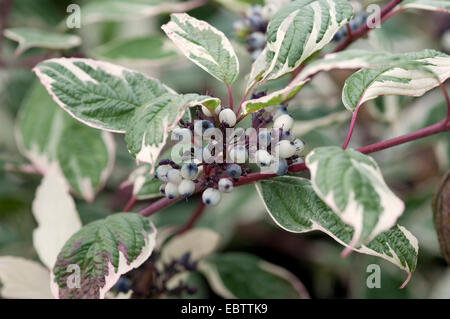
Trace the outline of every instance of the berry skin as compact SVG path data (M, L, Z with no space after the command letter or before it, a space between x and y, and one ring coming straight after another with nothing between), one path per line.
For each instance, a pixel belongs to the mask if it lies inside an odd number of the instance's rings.
M168 170L167 174L167 178L169 182L169 183L178 184L182 181L182 176L181 178L180 170L171 168L171 169Z
M300 153L304 150L305 146L305 144L302 140L298 139L295 139L294 142L294 144L296 148L295 154L300 155Z
M155 177L160 181L164 183L167 183L168 181L167 174L169 170L172 168L168 165L160 165L156 170Z
M198 168L196 164L191 162L192 163L185 163L182 167L180 171L181 175L184 179L192 180L197 178L199 172Z
M233 189L233 184L229 179L225 178L221 178L218 183L218 187L221 192L226 193L230 193Z
M131 285L130 280L124 277L120 277L118 281L117 282L114 287L115 287L118 292L126 293L131 289Z
M286 140L281 140L276 146L279 157L284 158L288 158L294 155L296 151L296 147L294 143L294 142Z
M181 181L181 182L178 186L178 193L185 198L189 197L190 196L194 193L195 189L195 183L191 180L185 179Z
M266 147L270 144L271 140L271 134L267 130L263 130L258 133L258 143L260 147Z
M236 123L236 116L234 112L229 108L224 108L219 114L219 118L220 122L228 125L228 127L234 127L234 126Z
M232 164L227 167L226 172L227 176L231 178L236 179L240 177L242 173L242 170L240 166L236 164Z
M159 189L159 191L161 195L165 195L165 190L166 184L162 184Z
M172 141L178 142L183 141L184 143L188 143L191 141L192 135L190 130L186 128L175 128L172 132L172 133L171 137Z
M283 158L279 158L273 163L271 167L274 173L280 176L281 176L285 175L288 171L288 164L287 160Z
M255 157L257 164L261 167L266 167L270 166L271 163L273 158L272 157L266 150L259 150L255 152Z
M247 42L252 50L262 49L265 47L266 41L266 37L264 33L260 32L254 32L248 37Z
M216 205L220 202L221 196L219 191L213 188L208 188L203 192L202 196L202 200L205 205L210 206L214 206Z
M243 145L240 145L236 146L231 149L229 154L233 162L238 163L245 163L248 159L248 150Z
M170 182L166 185L165 190L165 194L168 199L173 199L179 196L178 189L178 185L173 183L170 183Z
M290 115L286 114L284 114L275 119L273 127L276 129L282 129L287 131L291 129L293 125L294 120L293 119Z
M281 137L282 140L286 140L293 141L295 139L295 135L290 132L292 131L283 131Z
M195 121L194 128L194 132L198 135L202 135L204 131L205 131L210 128L212 128L214 127L213 123L207 120L202 120L200 121Z

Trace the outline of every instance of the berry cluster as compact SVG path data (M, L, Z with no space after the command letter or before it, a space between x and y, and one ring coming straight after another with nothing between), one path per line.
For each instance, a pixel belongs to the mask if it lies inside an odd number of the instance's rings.
M367 16L365 12L358 12L349 23L350 30L353 32L357 30L358 28L366 23ZM347 26L344 26L336 33L333 39L334 42L338 42L345 38L347 35Z
M294 121L289 114L285 105L278 105L265 109L253 114L252 126L255 143L250 142L251 137L240 128L234 128L237 122L236 116L231 108L218 108L214 112L202 106L202 111L197 111L197 120L193 122L180 121L180 126L172 132L172 140L182 143L194 141L194 147L189 147L188 161L184 156L182 166L169 159L161 160L154 176L163 183L160 189L161 193L171 200L179 196L186 198L192 195L197 189L203 189L202 200L206 206L215 206L220 202L222 194L232 192L234 185L240 177L246 175L252 170L248 166L249 162L257 164L261 171L281 175L286 174L290 165L304 162L299 156L305 147L304 142L296 138L291 131ZM209 135L210 130L224 134L231 128L233 133L231 137L226 137L221 141L214 135ZM196 145L195 140L191 136L203 136L201 145ZM270 130L265 127L273 121L272 127ZM221 152L216 146L222 142ZM203 142L207 143L203 147Z

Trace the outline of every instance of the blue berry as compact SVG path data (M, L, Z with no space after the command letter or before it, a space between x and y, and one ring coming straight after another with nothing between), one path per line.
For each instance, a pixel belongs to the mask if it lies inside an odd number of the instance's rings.
M212 128L214 127L213 123L207 120L201 120L199 121L195 121L194 128L195 133L199 135L202 135L207 129Z
M131 286L131 283L129 279L128 278L121 276L115 285L115 289L119 292L126 293L130 290Z
M236 164L232 164L227 167L226 172L227 176L231 178L236 179L240 177L242 173L242 170L240 166Z
M282 140L286 140L293 141L295 139L295 135L290 131L283 131L281 137Z
M248 37L247 42L251 49L255 50L264 48L266 43L266 35L261 32L254 32Z

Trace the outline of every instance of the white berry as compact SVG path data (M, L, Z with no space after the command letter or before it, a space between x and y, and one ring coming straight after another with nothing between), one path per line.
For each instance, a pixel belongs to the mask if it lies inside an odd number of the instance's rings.
M191 180L184 179L186 180L182 180L180 184L178 186L178 193L185 198L189 197L190 196L194 193L195 187L195 183Z
M284 158L288 158L294 155L296 151L296 147L294 143L288 140L281 140L277 145L276 150L278 153L279 157Z
M214 206L218 204L220 202L221 196L219 191L213 188L208 188L203 192L202 197L203 203L208 206Z
M167 173L167 178L170 183L178 184L182 181L182 177L180 173L180 170L171 168Z
M269 167L272 161L272 156L265 150L259 150L255 152L255 157L257 164L261 167Z
M180 127L176 128L172 131L172 135L171 137L172 141L186 143L190 143L192 138L192 134L190 129L184 128L178 128Z
M173 199L177 197L178 197L179 193L178 192L178 185L173 183L171 183L169 182L165 187L165 194L168 199Z
M221 192L226 193L230 193L233 189L233 184L229 179L225 178L221 178L218 183L218 187Z
M300 153L304 150L305 146L305 144L302 140L298 139L295 139L294 142L295 148L296 146L296 150L295 154L300 155Z
M188 163L185 163L182 167L180 171L181 175L183 178L193 180L197 178L199 171L199 170L196 164L192 162Z
M226 124L230 127L234 127L236 123L236 116L234 112L229 108L224 108L219 114L219 118L220 122Z
M287 131L291 129L293 125L294 121L292 117L291 116L287 114L282 114L284 115L281 115L275 119L273 127L276 129L282 129Z
M164 183L168 182L167 174L169 170L172 168L168 165L160 165L156 170L155 177L160 181Z
M234 147L230 150L229 154L231 158L234 163L245 163L248 159L248 150L243 145L239 145Z

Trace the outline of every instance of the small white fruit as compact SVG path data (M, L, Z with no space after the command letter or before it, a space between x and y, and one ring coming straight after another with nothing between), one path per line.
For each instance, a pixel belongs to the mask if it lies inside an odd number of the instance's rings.
M194 193L195 188L195 184L192 180L184 179L186 180L182 180L181 182L178 186L178 193L185 198L189 197L190 196Z
M177 197L178 197L179 193L178 192L178 185L173 183L171 183L169 182L165 187L165 194L168 199L173 199Z
M196 164L192 162L188 163L185 163L182 167L180 171L181 175L183 178L192 180L197 178L199 172L198 168Z
M296 151L296 147L294 143L294 142L287 140L283 140L279 142L276 147L276 151L281 158L288 158L294 155Z
M182 180L181 173L180 175L180 170L172 168L167 172L167 178L170 183L179 184Z
M291 129L293 125L294 121L292 117L291 116L287 114L282 114L284 115L281 115L275 119L273 127L276 129L282 129L287 131Z
M266 167L270 166L271 163L273 158L272 157L266 150L259 150L255 152L255 157L257 164L261 167Z
M160 181L164 183L168 182L167 174L169 170L170 168L171 170L171 166L167 165L161 165L156 169L155 176L159 181Z
M178 128L180 127L176 128L172 131L171 140L177 142L190 143L192 138L192 134L190 129L186 128Z
M234 112L229 108L224 108L219 114L219 118L220 122L226 124L230 127L234 127L236 123L236 116Z
M229 179L225 178L221 178L218 183L218 187L221 192L226 193L230 193L233 189L233 184Z
M305 146L305 144L302 140L298 139L295 139L294 142L295 148L296 146L296 150L295 154L300 155L300 153L304 150Z
M239 145L234 147L230 150L229 154L231 158L234 163L245 163L248 159L248 150L243 145Z
M213 188L208 188L203 192L202 197L203 203L208 206L214 206L218 204L220 202L221 196L219 191Z

